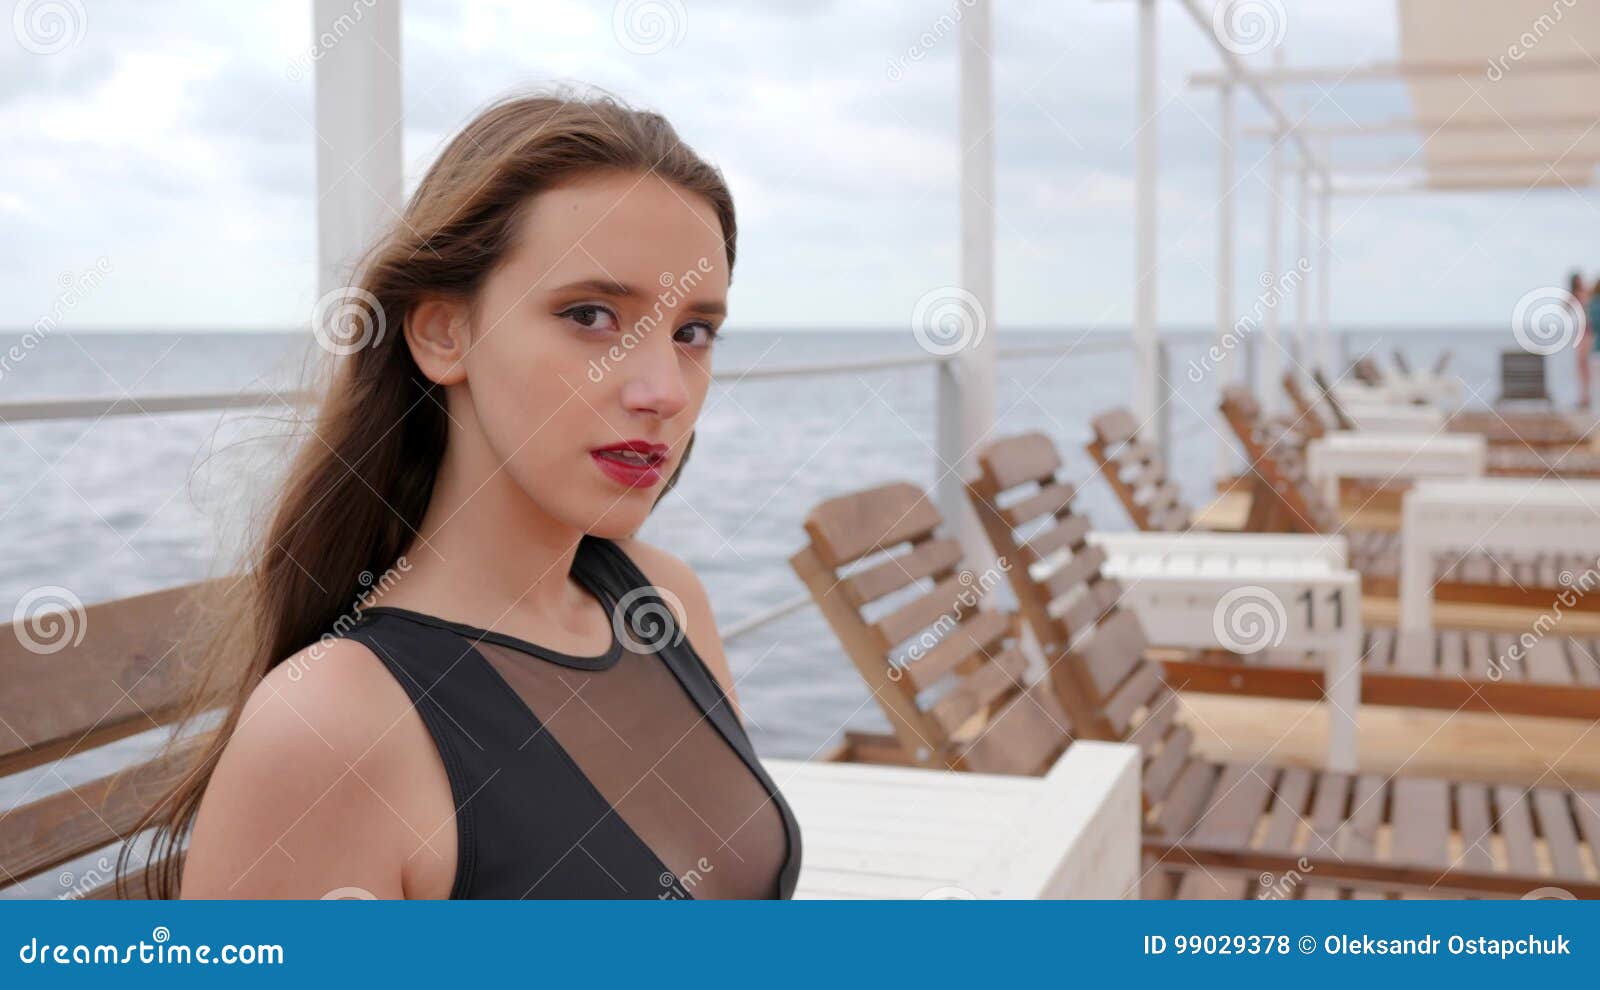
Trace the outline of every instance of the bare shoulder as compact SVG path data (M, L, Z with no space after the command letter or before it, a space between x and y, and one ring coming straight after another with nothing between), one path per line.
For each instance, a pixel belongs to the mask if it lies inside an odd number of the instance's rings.
M671 552L634 538L616 541L616 545L631 558L653 585L670 594L669 603L681 605L683 613L681 617L682 627L699 655L716 678L738 711L732 674L716 624L708 593L698 576L688 564Z
M380 897L402 897L402 868L408 853L404 812L394 804L409 766L415 769L419 743L428 744L405 719L410 702L403 688L365 645L346 638L308 646L274 667L251 692L215 768L202 800L184 869L183 894L187 897L320 897L341 887L356 887Z

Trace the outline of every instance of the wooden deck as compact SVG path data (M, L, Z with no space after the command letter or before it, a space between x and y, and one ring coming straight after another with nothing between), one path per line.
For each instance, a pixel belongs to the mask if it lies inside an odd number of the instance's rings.
M840 763L764 760L803 827L803 862L796 897L811 899L949 899L1124 898L1138 895L1141 804L1136 746L1080 741L1072 745L1045 777L1020 777Z

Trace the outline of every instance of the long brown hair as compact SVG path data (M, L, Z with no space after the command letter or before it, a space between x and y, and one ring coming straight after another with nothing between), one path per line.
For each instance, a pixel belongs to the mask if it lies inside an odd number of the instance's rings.
M509 254L531 196L594 171L648 172L710 202L720 220L730 272L735 258L736 227L732 197L720 173L691 150L662 116L629 107L611 96L559 93L506 98L479 113L445 148L411 197L400 220L367 251L342 302L372 339L369 346L329 348L337 354L313 427L316 436L301 444L238 579L212 582L222 600L210 601L194 634L201 648L168 754L181 779L129 834L152 830L144 878L150 896L177 897L183 847L218 759L251 693L271 669L337 628L370 592L374 579L400 561L428 505L448 433L443 401L415 364L400 328L413 307L425 297L447 296L471 303L486 278ZM222 721L208 736L193 735L192 749L181 749L176 737L220 709ZM116 881L123 896L133 842L120 850ZM688 449L662 495L678 480Z

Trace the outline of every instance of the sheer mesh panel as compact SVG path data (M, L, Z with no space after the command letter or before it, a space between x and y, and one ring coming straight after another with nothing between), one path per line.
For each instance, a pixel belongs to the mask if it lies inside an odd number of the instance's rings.
M485 641L476 647L491 664L610 805L695 898L771 898L788 850L782 816L758 779L685 691L671 670L656 656L623 648L619 661L603 669L578 669L518 649Z

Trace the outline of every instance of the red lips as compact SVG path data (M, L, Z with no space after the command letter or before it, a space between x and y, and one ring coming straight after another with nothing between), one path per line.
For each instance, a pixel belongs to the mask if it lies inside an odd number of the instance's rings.
M635 439L592 449L590 453L593 460L602 473L612 480L627 488L641 488L653 486L662 479L661 467L665 461L668 450L668 445Z

